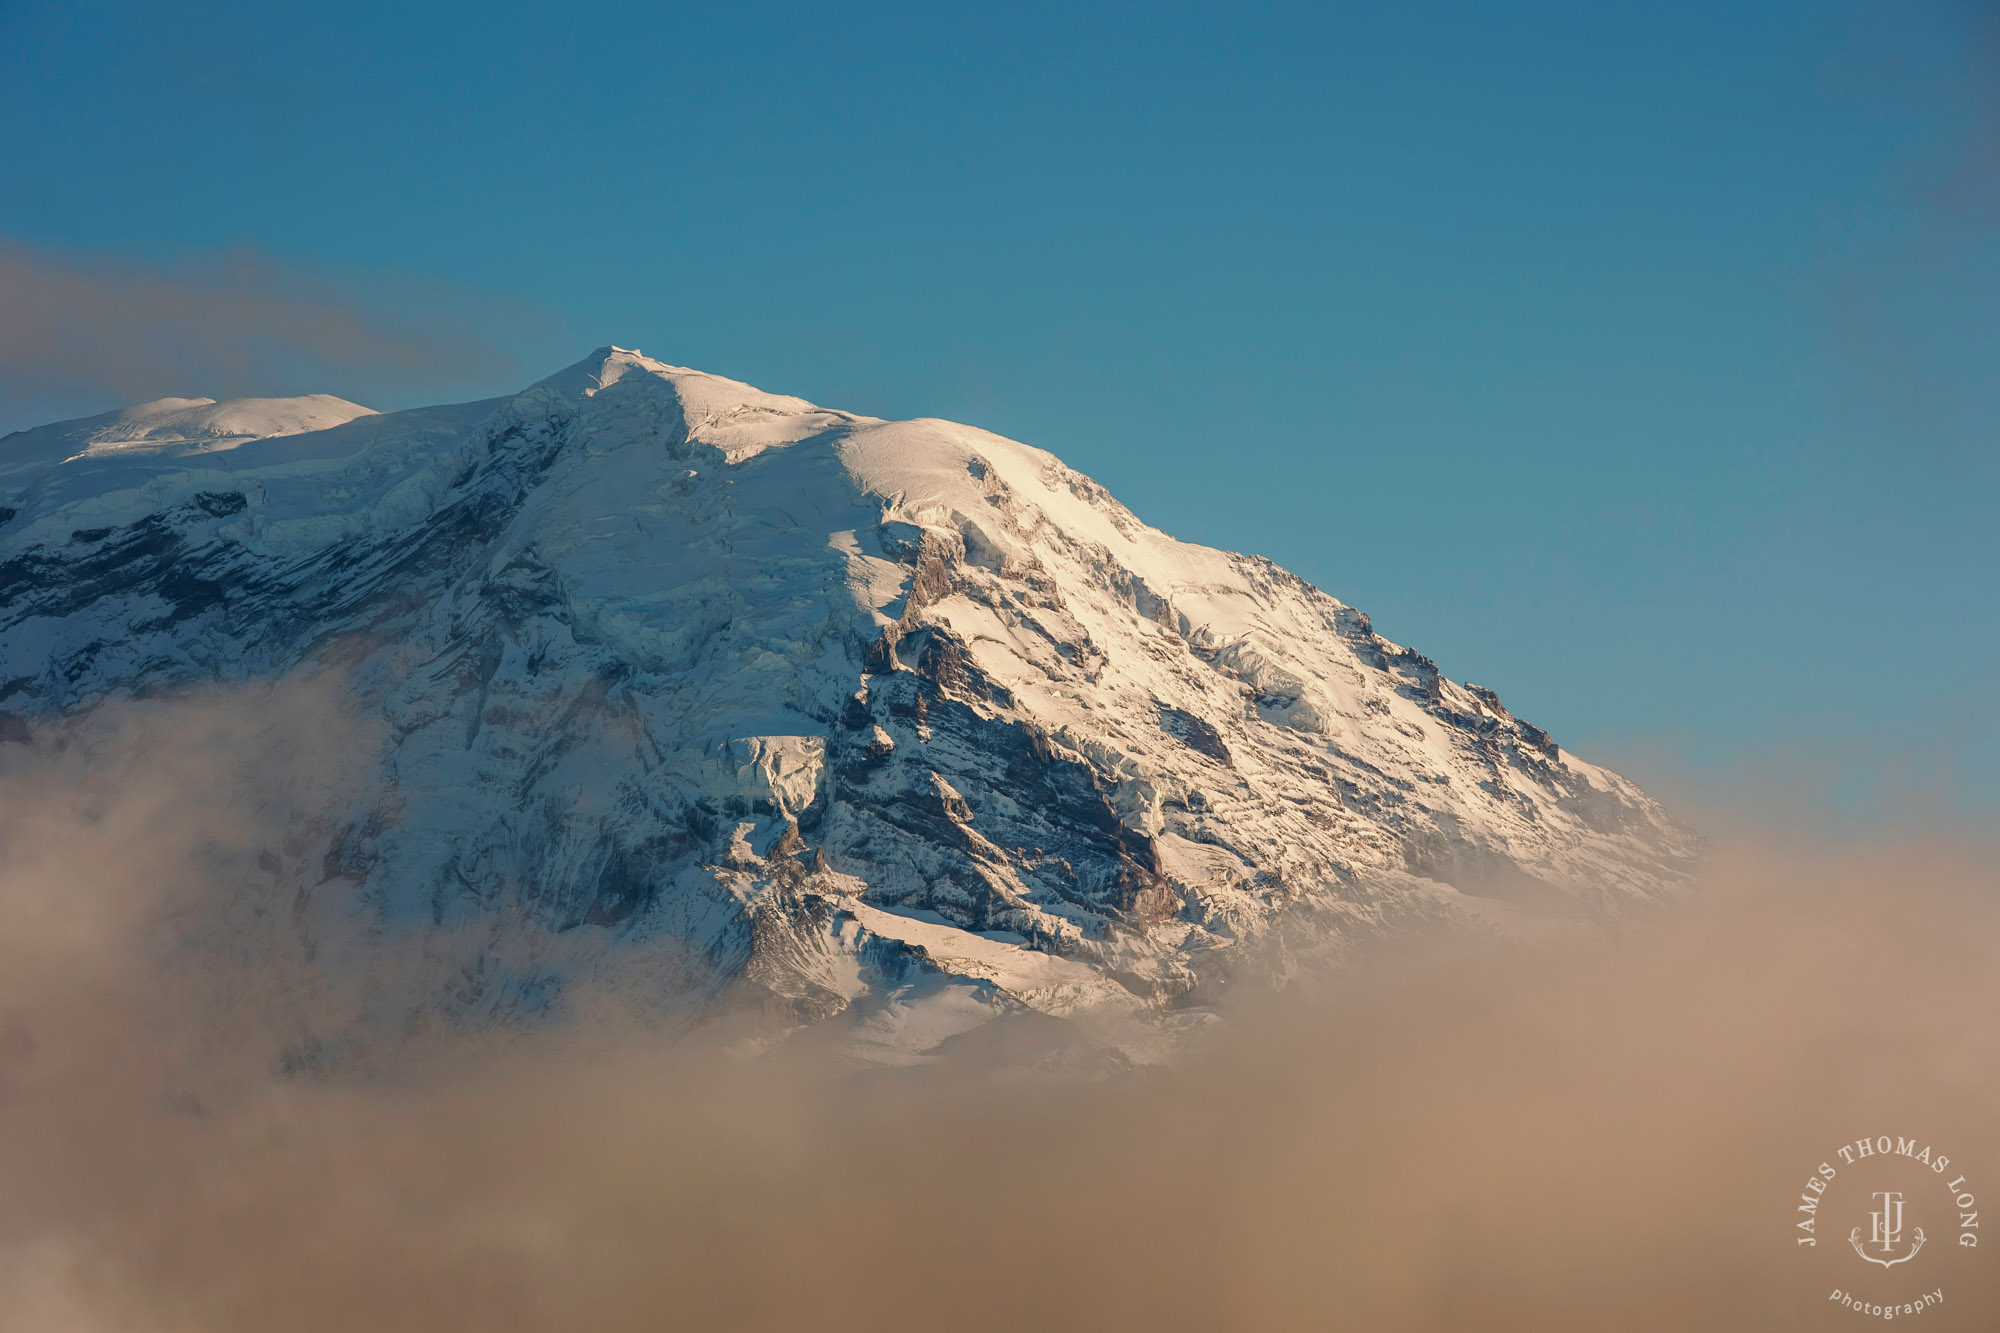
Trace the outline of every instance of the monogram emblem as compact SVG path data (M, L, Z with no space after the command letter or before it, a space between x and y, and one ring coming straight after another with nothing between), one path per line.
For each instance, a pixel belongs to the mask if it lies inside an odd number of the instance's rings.
M1864 1247L1859 1226L1850 1233L1850 1242L1858 1255L1866 1261L1888 1268L1909 1261L1922 1248L1926 1238L1921 1227L1913 1228L1914 1240L1907 1253L1895 1258L1884 1257L1894 1252L1902 1241L1904 1201L1901 1191L1882 1191L1872 1196L1882 1204L1880 1208L1870 1214L1873 1224L1869 1240ZM1870 1247L1880 1247L1880 1256L1868 1252Z

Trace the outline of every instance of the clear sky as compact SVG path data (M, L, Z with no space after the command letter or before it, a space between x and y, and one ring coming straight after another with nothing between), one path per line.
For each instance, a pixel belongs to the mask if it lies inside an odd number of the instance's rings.
M1206 5L887 5L159 4L0 2L0 430L159 394L333 391L382 408L514 389L608 341L850 410L958 418L1052 449L1177 536L1272 555L1583 753L1711 799L1803 780L1819 807L1900 810L1941 786L1959 814L1987 815L2000 797L2000 619L1992 583L2000 565L2000 12L1990 3Z

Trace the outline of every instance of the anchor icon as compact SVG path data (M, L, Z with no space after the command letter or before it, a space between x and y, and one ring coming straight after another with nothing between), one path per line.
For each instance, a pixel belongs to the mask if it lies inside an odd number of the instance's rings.
M1926 1238L1921 1228L1914 1228L1914 1243L1908 1253L1896 1259L1882 1259L1871 1256L1865 1252L1860 1234L1860 1228L1856 1226L1851 1233L1850 1242L1858 1255L1868 1262L1889 1268L1908 1261L1922 1248Z

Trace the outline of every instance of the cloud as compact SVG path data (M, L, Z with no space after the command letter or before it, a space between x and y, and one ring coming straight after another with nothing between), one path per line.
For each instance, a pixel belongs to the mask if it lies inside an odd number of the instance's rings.
M1990 850L1941 837L1834 845L1728 835L1700 900L1626 937L1502 950L1422 940L1333 978L1235 1002L1221 1040L1170 1068L1144 1075L1022 1074L1021 1052L1049 1049L1050 1028L989 1029L931 1068L861 1073L809 1038L747 1062L704 1036L676 1041L606 1005L583 1005L529 1034L376 1033L365 1056L310 1074L280 1072L299 1035L354 1022L372 991L304 947L296 901L266 868L296 821L309 821L371 762L326 682L124 704L0 753L0 1326L68 1333L741 1329L1578 1330L1758 1330L1807 1326L1832 1290L1871 1282L1844 1245L1795 1245L1799 1186L1839 1146L1865 1134L1918 1135L1954 1156L1982 1195L1999 1189L2000 908ZM1926 1328L1990 1328L2000 1300L1992 1265L1954 1247L1957 1218L1916 1215L1937 1246L1896 1290L1945 1287Z
M340 286L246 248L161 265L36 247L0 238L0 402L47 402L69 397L94 397L121 404L165 395L279 395L308 392L393 393L493 376L514 369L514 360L493 337L494 328L525 327L536 318L522 309L436 283L378 275L351 275Z

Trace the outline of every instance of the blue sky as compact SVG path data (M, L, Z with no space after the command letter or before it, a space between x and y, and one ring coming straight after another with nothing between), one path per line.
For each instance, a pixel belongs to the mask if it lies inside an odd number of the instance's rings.
M57 329L0 313L0 430L156 393L338 392L382 408L512 389L606 341L871 414L960 418L1052 449L1177 536L1269 555L1372 614L1380 630L1488 687L1570 747L1706 801L1794 787L1815 808L1908 813L1945 787L1946 807L1983 817L2000 794L1996 604L2000 314L2000 14L1953 3L878 6L157 5L10 0L0 11L0 234L17 264L91 274L101 321ZM487 349L404 364L348 345L276 352L252 319L238 348L175 334L221 283L357 304L394 326ZM174 381L131 349L93 354L91 338L169 343ZM179 282L198 297L161 315L159 291ZM153 294L139 315L119 307L120 284Z

